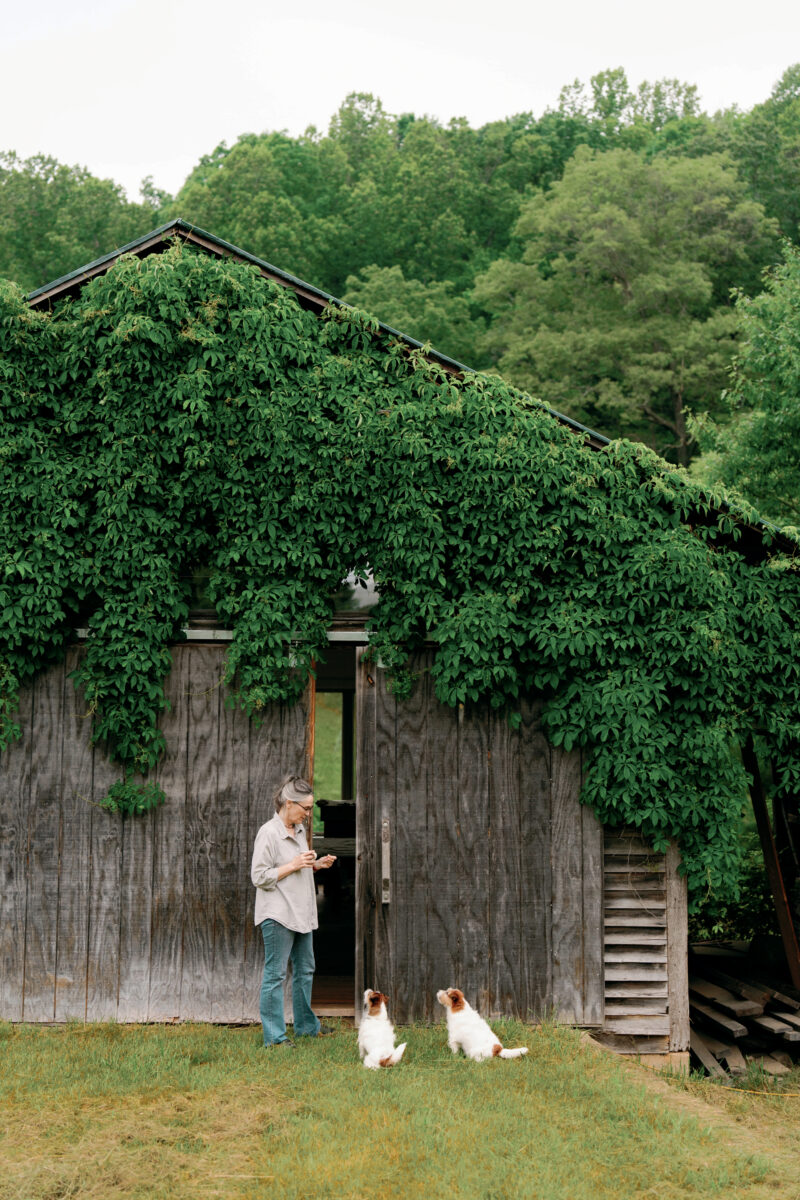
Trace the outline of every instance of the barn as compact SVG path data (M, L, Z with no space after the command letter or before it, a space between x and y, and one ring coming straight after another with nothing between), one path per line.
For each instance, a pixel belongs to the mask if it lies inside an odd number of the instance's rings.
M406 688L397 688L380 655L368 652L380 596L349 581L333 605L316 668L291 701L265 703L255 716L232 703L224 662L236 634L222 614L197 599L170 641L165 707L157 719L165 748L152 774L168 801L137 816L110 811L99 803L120 773L102 739L92 737L92 704L71 677L85 659L92 632L78 617L63 639L63 652L24 682L17 699L18 737L3 754L0 781L0 1020L32 1022L80 1020L248 1022L256 1019L261 964L248 867L255 831L269 816L274 781L288 770L314 775L315 709L325 693L341 698L341 796L322 804L314 847L339 855L336 873L321 883L315 1005L322 1014L355 1014L365 985L388 991L397 1023L438 1020L435 990L457 984L486 1016L512 1015L536 1022L548 1016L595 1031L612 1048L679 1064L688 1061L687 890L675 839L654 851L636 822L600 820L584 802L585 749L548 738L544 696L531 687L519 696L515 721L486 694L445 704L436 688L437 631L426 630L413 647ZM176 220L29 295L32 310L57 310L122 260L146 260L178 242L196 253L244 264L293 296L300 311L323 314L335 299L185 221ZM382 324L372 334L433 364L444 381L463 377L468 369ZM594 455L605 452L606 439L550 411L547 419ZM747 561L764 559L761 531L745 524L736 530L737 553Z

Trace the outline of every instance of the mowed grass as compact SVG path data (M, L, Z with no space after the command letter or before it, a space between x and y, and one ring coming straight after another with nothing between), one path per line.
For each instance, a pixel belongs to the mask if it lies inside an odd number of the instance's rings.
M1 1091L0 1194L4 1199L241 1197L322 1198L400 1197L531 1198L538 1200L598 1200L634 1197L745 1197L760 1200L782 1193L768 1161L729 1147L716 1131L652 1093L635 1070L608 1055L586 1048L576 1030L549 1024L539 1029L498 1021L497 1029L508 1045L528 1044L528 1058L476 1064L450 1056L443 1026L402 1030L409 1047L400 1066L370 1073L358 1063L355 1030L343 1026L332 1036L298 1044L297 1050L262 1050L258 1028L85 1026L50 1028L0 1026Z

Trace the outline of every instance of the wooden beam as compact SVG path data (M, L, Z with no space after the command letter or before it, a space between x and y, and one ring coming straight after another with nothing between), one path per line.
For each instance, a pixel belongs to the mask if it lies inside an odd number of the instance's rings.
M783 1075L789 1073L790 1068L778 1060L773 1055L765 1054L750 1054L746 1056L747 1063L754 1063L760 1066L766 1074L773 1076Z
M779 1010L774 1010L770 1015L784 1023L800 1031L800 1016L795 1012Z
M726 1078L727 1074L707 1047L702 1036L693 1028L690 1032L690 1050L712 1077L719 1078Z
M708 1005L693 1001L689 1004L692 1020L699 1019L701 1024L705 1025L718 1032L726 1039L738 1039L746 1036L748 1032L747 1027L740 1022L727 1016Z
M688 984L688 902L686 877L679 874L680 852L676 842L671 839L665 855L666 883L667 960L669 992L670 1052L685 1052L689 1047L690 1026Z
M751 1000L736 998L733 993L722 987L691 975L689 981L689 992L700 997L702 1001L708 1001L714 1004L727 1014L737 1019L749 1016L759 1016L763 1014L764 1006Z
M800 812L798 812L798 797L778 794L777 788L773 796L773 829L778 859L786 887L792 891L800 876ZM775 780L775 770L773 765L772 774Z
M750 794L766 867L775 905L787 963L793 985L800 989L800 951L772 831L752 735L749 735L742 749L742 759L745 769L751 777Z
M750 1022L759 1029L772 1035L778 1036L788 1042L800 1042L800 1030L794 1028L785 1022L772 1016L765 1015L753 1017Z
M734 1046L730 1046L726 1048L721 1060L727 1068L731 1076L741 1076L746 1074L747 1066L745 1059L738 1047Z
M692 965L692 973L701 976L710 982L718 984L729 991L753 1001L763 1009L772 997L774 992L765 985L758 985L749 981L740 979L714 968L704 960L700 959L696 954L689 957Z

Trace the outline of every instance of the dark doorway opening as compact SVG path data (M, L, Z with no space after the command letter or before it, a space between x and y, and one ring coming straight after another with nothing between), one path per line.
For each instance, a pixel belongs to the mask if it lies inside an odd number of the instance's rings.
M316 875L319 926L314 941L316 968L312 1001L318 1016L350 1016L354 1015L355 971L355 762L354 719L356 646L352 642L330 644L326 662L317 666L314 742L314 788L316 804L314 818L314 848L320 856L328 852L338 856L334 866Z

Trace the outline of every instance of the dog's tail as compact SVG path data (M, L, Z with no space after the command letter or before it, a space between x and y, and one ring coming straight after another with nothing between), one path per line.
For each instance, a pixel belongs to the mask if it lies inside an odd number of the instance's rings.
M498 1056L505 1059L511 1059L520 1057L528 1053L528 1047L518 1047L520 1048L502 1049L500 1050Z
M392 1053L386 1056L380 1060L380 1067L391 1067L397 1064L401 1059L407 1044L406 1043L402 1043L393 1050Z

